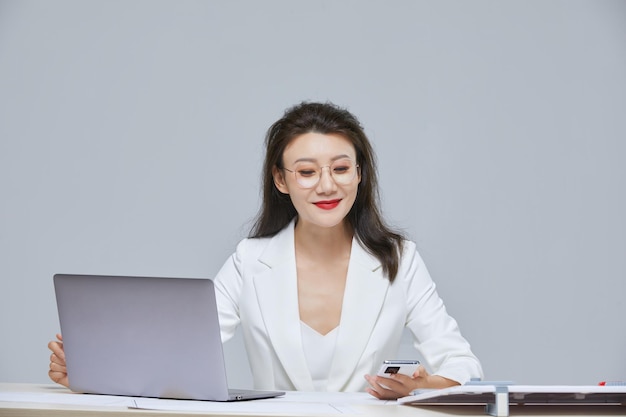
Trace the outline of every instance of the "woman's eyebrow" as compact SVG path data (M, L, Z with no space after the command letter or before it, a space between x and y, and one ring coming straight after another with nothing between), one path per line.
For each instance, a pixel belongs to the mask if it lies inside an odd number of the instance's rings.
M298 159L294 161L294 163L303 162L313 162L317 163L319 161L315 158L304 157ZM352 159L349 155L345 154L341 154L331 158L331 161L335 161L341 159L347 158L348 159Z

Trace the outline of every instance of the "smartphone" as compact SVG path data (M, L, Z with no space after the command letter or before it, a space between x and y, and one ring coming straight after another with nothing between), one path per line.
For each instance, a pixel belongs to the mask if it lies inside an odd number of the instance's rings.
M393 374L402 374L410 376L414 376L413 375L421 363L417 360L385 360L379 370L377 375L385 377L389 377Z

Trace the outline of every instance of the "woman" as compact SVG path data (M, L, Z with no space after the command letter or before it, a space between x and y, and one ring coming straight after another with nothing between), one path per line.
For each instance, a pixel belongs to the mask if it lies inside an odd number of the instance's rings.
M286 111L283 117L271 126L266 137L266 156L263 170L263 203L250 237L242 241L215 278L223 342L228 340L241 324L255 386L259 389L353 391L363 390L380 399L395 399L419 388L441 388L463 383L473 377L482 377L482 370L468 343L461 335L455 320L448 315L415 245L387 227L379 211L375 158L370 144L358 120L346 110L328 103L303 103ZM430 375L422 365L413 376L395 375L390 378L375 375L383 360L395 358L404 327L408 327L414 335L415 344L434 373ZM61 341L49 343L52 353L49 375L53 381L68 385Z

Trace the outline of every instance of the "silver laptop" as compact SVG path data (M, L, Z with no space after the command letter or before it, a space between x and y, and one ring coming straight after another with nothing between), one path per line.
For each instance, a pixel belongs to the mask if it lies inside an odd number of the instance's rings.
M219 401L232 401L275 397L285 393L280 391L228 390L213 281L206 279L79 275L56 274L54 281L60 324L64 342L70 387L73 391L85 393Z

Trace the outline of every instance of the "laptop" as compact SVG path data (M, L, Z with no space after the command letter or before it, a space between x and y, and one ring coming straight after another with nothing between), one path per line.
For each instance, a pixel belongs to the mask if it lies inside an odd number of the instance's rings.
M229 390L227 380L213 281L208 279L142 277L55 274L54 282L60 325L64 343L70 389L76 392L96 394L218 401L234 401L276 397L285 394L281 391Z

